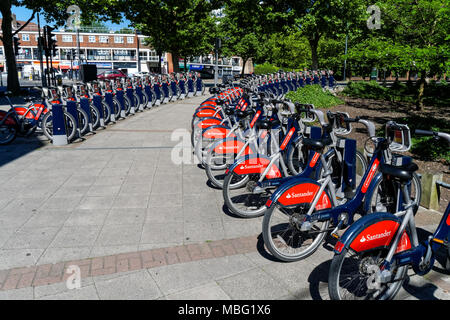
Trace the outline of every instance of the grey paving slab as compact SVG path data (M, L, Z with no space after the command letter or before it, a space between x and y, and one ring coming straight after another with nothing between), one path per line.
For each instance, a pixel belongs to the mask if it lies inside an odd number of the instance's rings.
M66 226L84 226L95 225L102 226L109 212L109 209L78 209L71 212L69 217L67 219L64 224Z
M203 265L198 261L181 264L170 265L168 266L148 269L148 271L157 284L161 291L166 295L178 292L184 290L196 287L200 285L208 283L213 280Z
M0 270L13 268L18 267L26 266L35 265L39 258L46 249L2 249L0 252Z
M143 224L146 218L147 214L147 208L128 208L124 209L120 208L112 208L104 221L104 225L112 225L117 224L115 225L126 224Z
M104 225L95 243L95 246L114 246L131 245L135 245L139 244L142 232L143 224L123 224L121 225Z
M2 249L36 249L47 248L59 230L59 227L23 227L12 234L5 244L3 245Z
M211 282L204 285L189 289L179 292L165 296L166 300L231 300L231 299L216 282Z
M129 300L144 300L155 299L162 296L162 294L155 282L146 270L142 270L140 271L106 280L102 280L95 277L93 279L100 299L105 300L120 300L124 299Z
M233 299L256 300L273 299L277 299L291 294L286 288L285 286L263 271L259 269L253 269L255 270L248 271L217 281L218 285Z
M99 298L97 292L97 291L94 285L89 285L89 286L78 288L80 289L73 289L52 295L47 295L37 299L40 300L98 300Z
M140 244L157 244L174 243L183 244L183 224L179 222L166 222L164 223L148 223L144 224Z
M34 299L34 294L32 286L27 288L24 288L5 291L0 291L0 300L30 300Z
M49 247L58 248L65 248L84 247L88 247L93 246L98 237L102 227L100 226L92 225L90 226L82 225L80 226L65 226L60 229L51 243Z

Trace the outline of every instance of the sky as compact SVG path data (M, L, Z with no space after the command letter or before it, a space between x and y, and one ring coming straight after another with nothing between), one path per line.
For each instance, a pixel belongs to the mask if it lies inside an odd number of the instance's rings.
M23 7L18 7L14 6L12 7L12 11L15 15L16 13L16 18L17 20L26 21L29 19L33 11ZM114 24L110 22L106 22L104 23L105 25L114 29L118 28L127 27L128 25L128 21L124 21L123 23L119 24ZM42 16L41 15L40 20L41 26L45 25L46 23ZM31 21L37 24L37 19L35 16L35 19Z

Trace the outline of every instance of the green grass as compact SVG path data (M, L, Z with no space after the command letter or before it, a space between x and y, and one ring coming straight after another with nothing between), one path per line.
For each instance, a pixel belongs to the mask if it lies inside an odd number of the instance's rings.
M335 96L328 91L324 91L320 85L310 85L300 88L296 91L291 91L286 94L286 98L294 102L309 104L313 104L317 108L330 108L339 105L344 104L344 101Z

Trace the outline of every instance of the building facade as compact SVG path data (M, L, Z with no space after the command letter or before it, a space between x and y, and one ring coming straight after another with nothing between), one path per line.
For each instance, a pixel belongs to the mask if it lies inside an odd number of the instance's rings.
M130 30L108 31L90 29L82 29L78 33L62 29L53 31L55 37L57 49L56 55L52 57L52 61L53 67L64 73L71 69L77 70L79 62L77 56L74 59L73 52L77 52L79 46L81 63L95 64L99 73L106 70L115 69L121 69L131 73L138 72L138 59L140 63L140 70L144 72L149 71L149 67L158 65L158 57L155 50L145 44L144 40L147 36L137 34ZM32 70L38 73L40 69L40 64L38 48L38 41L39 31L36 24L30 23L22 30L18 34L20 46L19 53L16 57L18 70L24 74L28 73ZM3 44L0 40L0 66L5 66L5 60ZM41 35L43 35L43 31L41 27ZM18 21L19 25L24 22ZM44 55L44 66L46 61Z
M59 29L52 32L57 45L56 55L51 57L53 67L63 75L69 75L71 70L79 70L79 63L96 64L98 73L113 69L119 69L131 74L156 70L159 65L159 58L155 50L145 44L146 35L140 35L129 29L123 29L115 31L103 28L94 28L84 27L77 33L69 30ZM39 29L35 23L30 23L18 33L20 48L16 60L20 78L28 78L40 74L40 63L38 45ZM206 76L213 73L215 58L211 55L196 57L187 62L187 69L182 59L179 64L180 68L200 72ZM226 58L220 57L219 62L219 77L225 75L240 74L243 67L241 58L237 57ZM161 58L163 73L173 72L172 55L166 52ZM3 44L0 40L0 68L6 72ZM245 67L244 73L253 73L253 64L249 61ZM20 27L23 21L17 21L17 26L13 26L13 30ZM44 69L46 69L46 58L43 54ZM77 53L79 48L80 54L78 59ZM41 34L43 37L43 31L41 27Z

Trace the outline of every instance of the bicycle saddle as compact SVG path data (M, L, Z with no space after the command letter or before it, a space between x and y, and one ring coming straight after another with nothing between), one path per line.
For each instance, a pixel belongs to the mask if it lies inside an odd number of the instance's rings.
M333 141L332 140L330 136L325 137L327 138L314 139L308 138L304 138L303 140L303 144L311 147L315 149L321 149L325 147L326 146L331 145Z
M254 114L254 110L252 109L246 109L245 111L239 110L234 111L236 112L236 116L242 119L251 115Z
M275 126L280 125L280 121L276 119L263 119L258 121L257 121L256 125L258 129L264 129L268 130L272 128L273 127L277 127Z
M386 164L384 164L384 163L380 165L380 171L384 174L385 174L398 178L403 181L410 181L412 178L413 173L417 170L418 170L418 166L414 163L413 162L402 166L397 166Z

